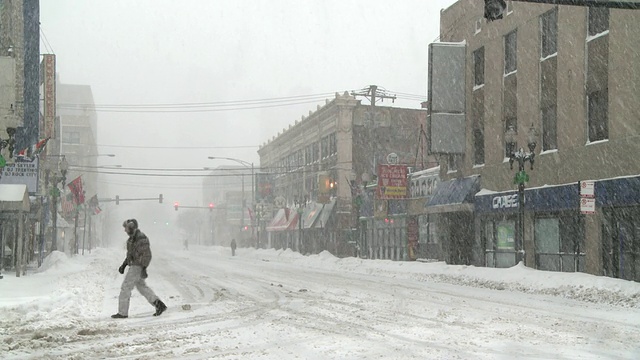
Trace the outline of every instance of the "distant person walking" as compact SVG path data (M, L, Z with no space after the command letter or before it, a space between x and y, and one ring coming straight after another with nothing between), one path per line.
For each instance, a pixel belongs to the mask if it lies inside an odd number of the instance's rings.
M235 239L232 239L231 243L230 244L232 252L232 256L235 256L235 252L237 245Z
M145 280L148 276L146 269L149 265L152 257L149 240L145 234L138 229L138 223L136 219L129 219L123 222L124 231L129 235L126 243L127 249L126 258L118 270L123 275L128 265L129 269L122 284L119 299L119 305L118 312L110 317L115 318L127 318L128 314L132 289L136 287L138 290L156 310L153 316L160 316L167 308L166 306L150 288L146 285Z

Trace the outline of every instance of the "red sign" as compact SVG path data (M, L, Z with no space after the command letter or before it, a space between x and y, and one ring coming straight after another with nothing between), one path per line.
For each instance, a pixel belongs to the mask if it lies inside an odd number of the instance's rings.
M382 199L402 199L407 197L407 167L403 165L378 165L377 173L378 175L377 198Z

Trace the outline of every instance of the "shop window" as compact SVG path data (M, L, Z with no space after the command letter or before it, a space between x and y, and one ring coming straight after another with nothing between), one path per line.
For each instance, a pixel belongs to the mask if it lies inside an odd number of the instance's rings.
M511 220L501 220L499 221L488 221L485 225L484 229L485 247L485 258L487 267L505 268L515 266L515 221Z
M561 271L559 254L560 248L560 241L559 220L556 218L550 218L548 219L536 219L534 228L536 259L536 266L538 269L552 271Z

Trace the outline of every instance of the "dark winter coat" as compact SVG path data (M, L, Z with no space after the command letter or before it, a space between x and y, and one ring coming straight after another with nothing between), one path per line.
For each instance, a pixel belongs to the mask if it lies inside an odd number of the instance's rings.
M137 228L132 236L130 236L127 241L127 253L125 261L129 266L134 265L145 267L149 266L152 256L150 248L150 244L149 240L145 234Z

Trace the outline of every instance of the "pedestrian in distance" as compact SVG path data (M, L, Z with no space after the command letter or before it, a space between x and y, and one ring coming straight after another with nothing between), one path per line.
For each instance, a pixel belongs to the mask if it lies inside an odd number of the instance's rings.
M232 239L231 244L230 244L232 252L232 256L235 256L235 252L237 245L235 239Z
M127 251L126 258L118 270L123 275L128 265L129 269L122 284L119 299L118 312L110 317L118 319L128 317L131 293L134 287L144 296L149 303L155 307L155 311L154 316L159 316L168 308L146 284L145 280L148 276L146 269L149 265L152 258L149 239L138 227L138 223L136 219L129 219L123 222L124 231L129 235L126 243Z

